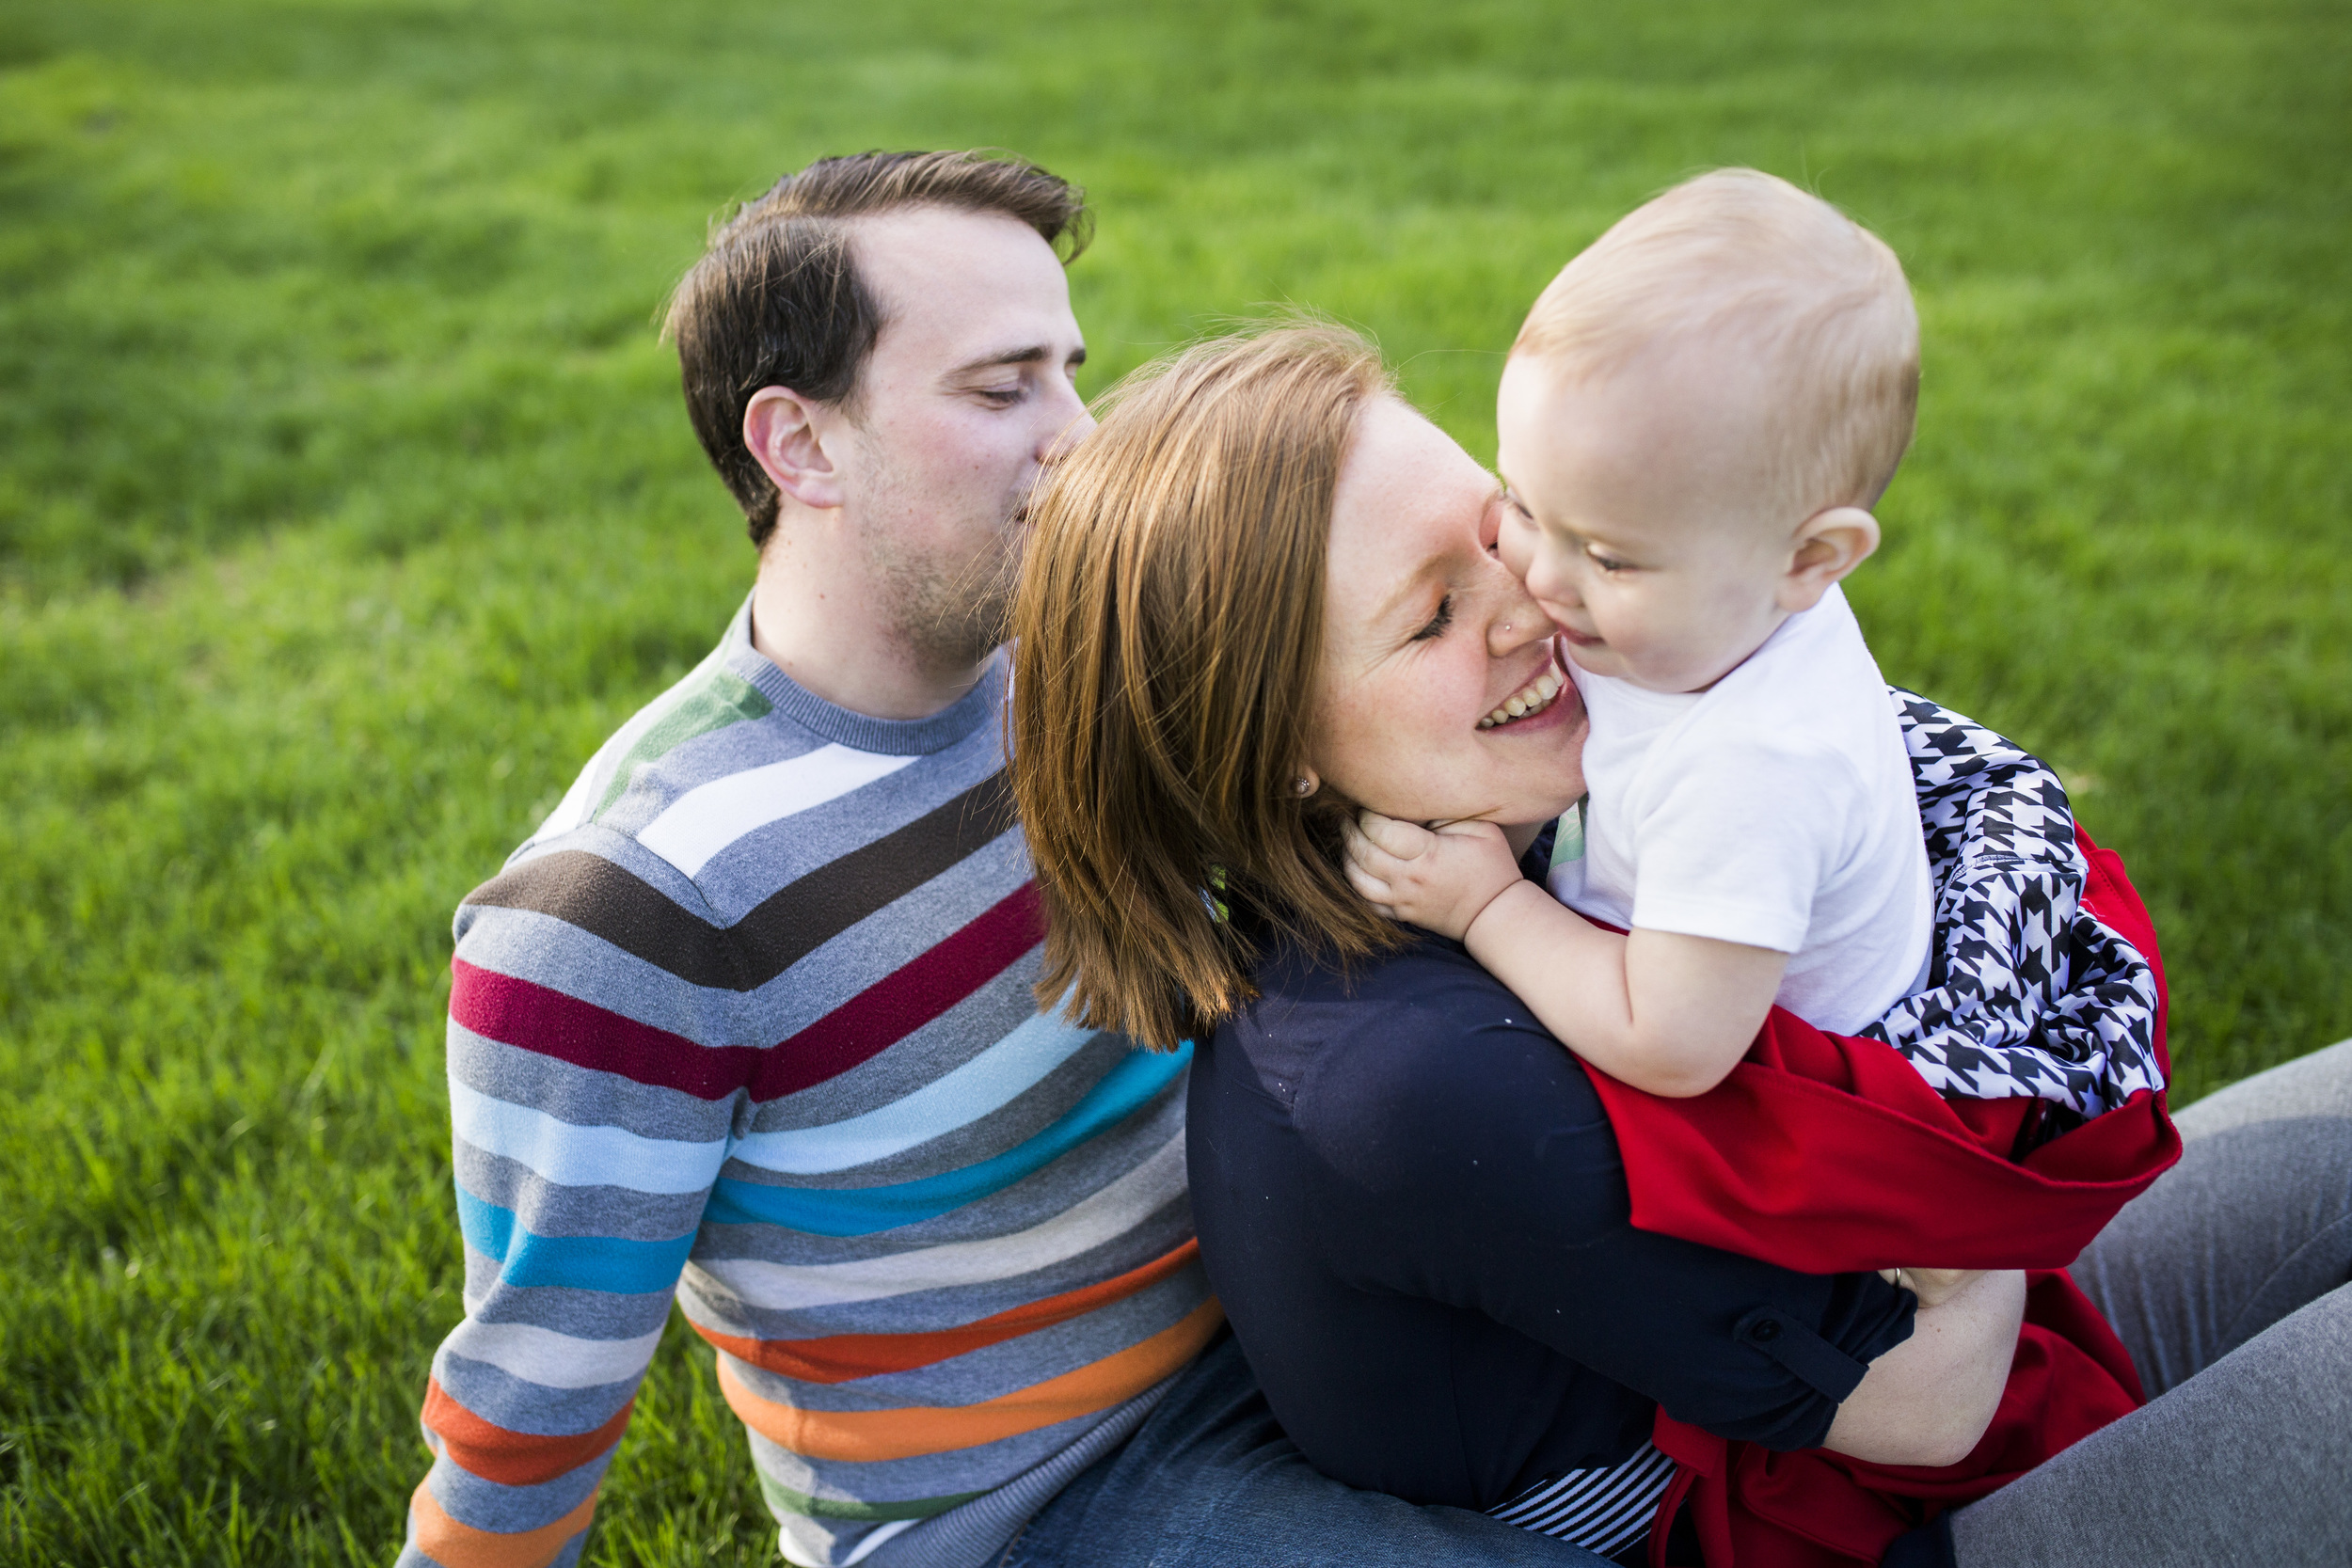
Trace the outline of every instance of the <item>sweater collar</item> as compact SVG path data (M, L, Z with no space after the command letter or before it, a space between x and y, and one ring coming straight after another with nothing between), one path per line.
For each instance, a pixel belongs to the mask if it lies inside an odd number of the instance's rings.
M1002 711L1007 685L1007 652L1001 647L992 654L973 689L936 713L915 720L887 720L858 713L822 699L798 684L752 644L752 602L748 594L729 626L723 644L727 667L765 695L780 713L825 739L864 752L886 755L925 755L942 751L965 738Z

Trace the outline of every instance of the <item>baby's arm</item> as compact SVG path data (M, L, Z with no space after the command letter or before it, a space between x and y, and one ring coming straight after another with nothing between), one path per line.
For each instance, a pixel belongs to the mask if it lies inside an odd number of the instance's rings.
M1782 953L1740 943L1638 928L1622 938L1593 925L1521 877L1500 829L1487 822L1462 822L1432 831L1366 812L1349 833L1346 873L1358 891L1392 916L1463 942L1479 963L1513 990L1554 1036L1591 1063L1631 1085L1670 1098L1697 1095L1716 1086L1744 1054L1771 1007L1788 959Z

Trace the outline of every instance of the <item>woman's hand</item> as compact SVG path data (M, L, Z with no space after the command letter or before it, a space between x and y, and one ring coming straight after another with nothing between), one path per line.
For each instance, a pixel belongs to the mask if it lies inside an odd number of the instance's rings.
M1449 823L1433 830L1365 811L1346 830L1345 873L1352 885L1384 915L1427 928L1458 942L1496 896L1523 879L1502 828L1486 820Z
M1955 1465L1974 1449L1996 1411L2016 1349L2025 1299L2025 1275L2017 1271L1905 1270L1899 1271L1907 1280L1918 1275L1949 1287L1932 1301L1922 1291L1912 1336L1871 1362L1861 1383L1840 1406L1822 1446L1832 1450L1874 1463L1920 1465Z
M1935 1307L1962 1291L1986 1271L1960 1269L1934 1269L1905 1266L1879 1271L1888 1283L1912 1291L1922 1308Z

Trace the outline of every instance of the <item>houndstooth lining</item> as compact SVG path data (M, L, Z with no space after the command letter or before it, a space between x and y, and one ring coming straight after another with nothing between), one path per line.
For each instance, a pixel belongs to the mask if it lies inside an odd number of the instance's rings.
M1998 735L1915 693L1890 688L1918 786L1918 800L1935 893L1935 939L1927 989L1906 997L1859 1034L1893 1044L1941 1094L1981 1099L2033 1097L2090 1118L2121 1105L2136 1092L2166 1086L2153 1046L2158 1006L2153 970L2140 952L2079 906L2087 871L2064 789L2051 769Z

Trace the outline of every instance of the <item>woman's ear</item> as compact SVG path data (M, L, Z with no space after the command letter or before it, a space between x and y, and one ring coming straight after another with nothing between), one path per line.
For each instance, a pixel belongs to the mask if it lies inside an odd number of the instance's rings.
M845 489L827 439L840 424L838 411L783 387L766 387L753 394L745 410L742 432L745 446L779 491L803 506L816 510L834 510L843 505Z
M1830 586L1841 579L1876 550L1882 539L1879 522L1868 511L1845 505L1815 514L1798 531L1794 547L1774 596L1779 610L1797 614L1815 606Z

